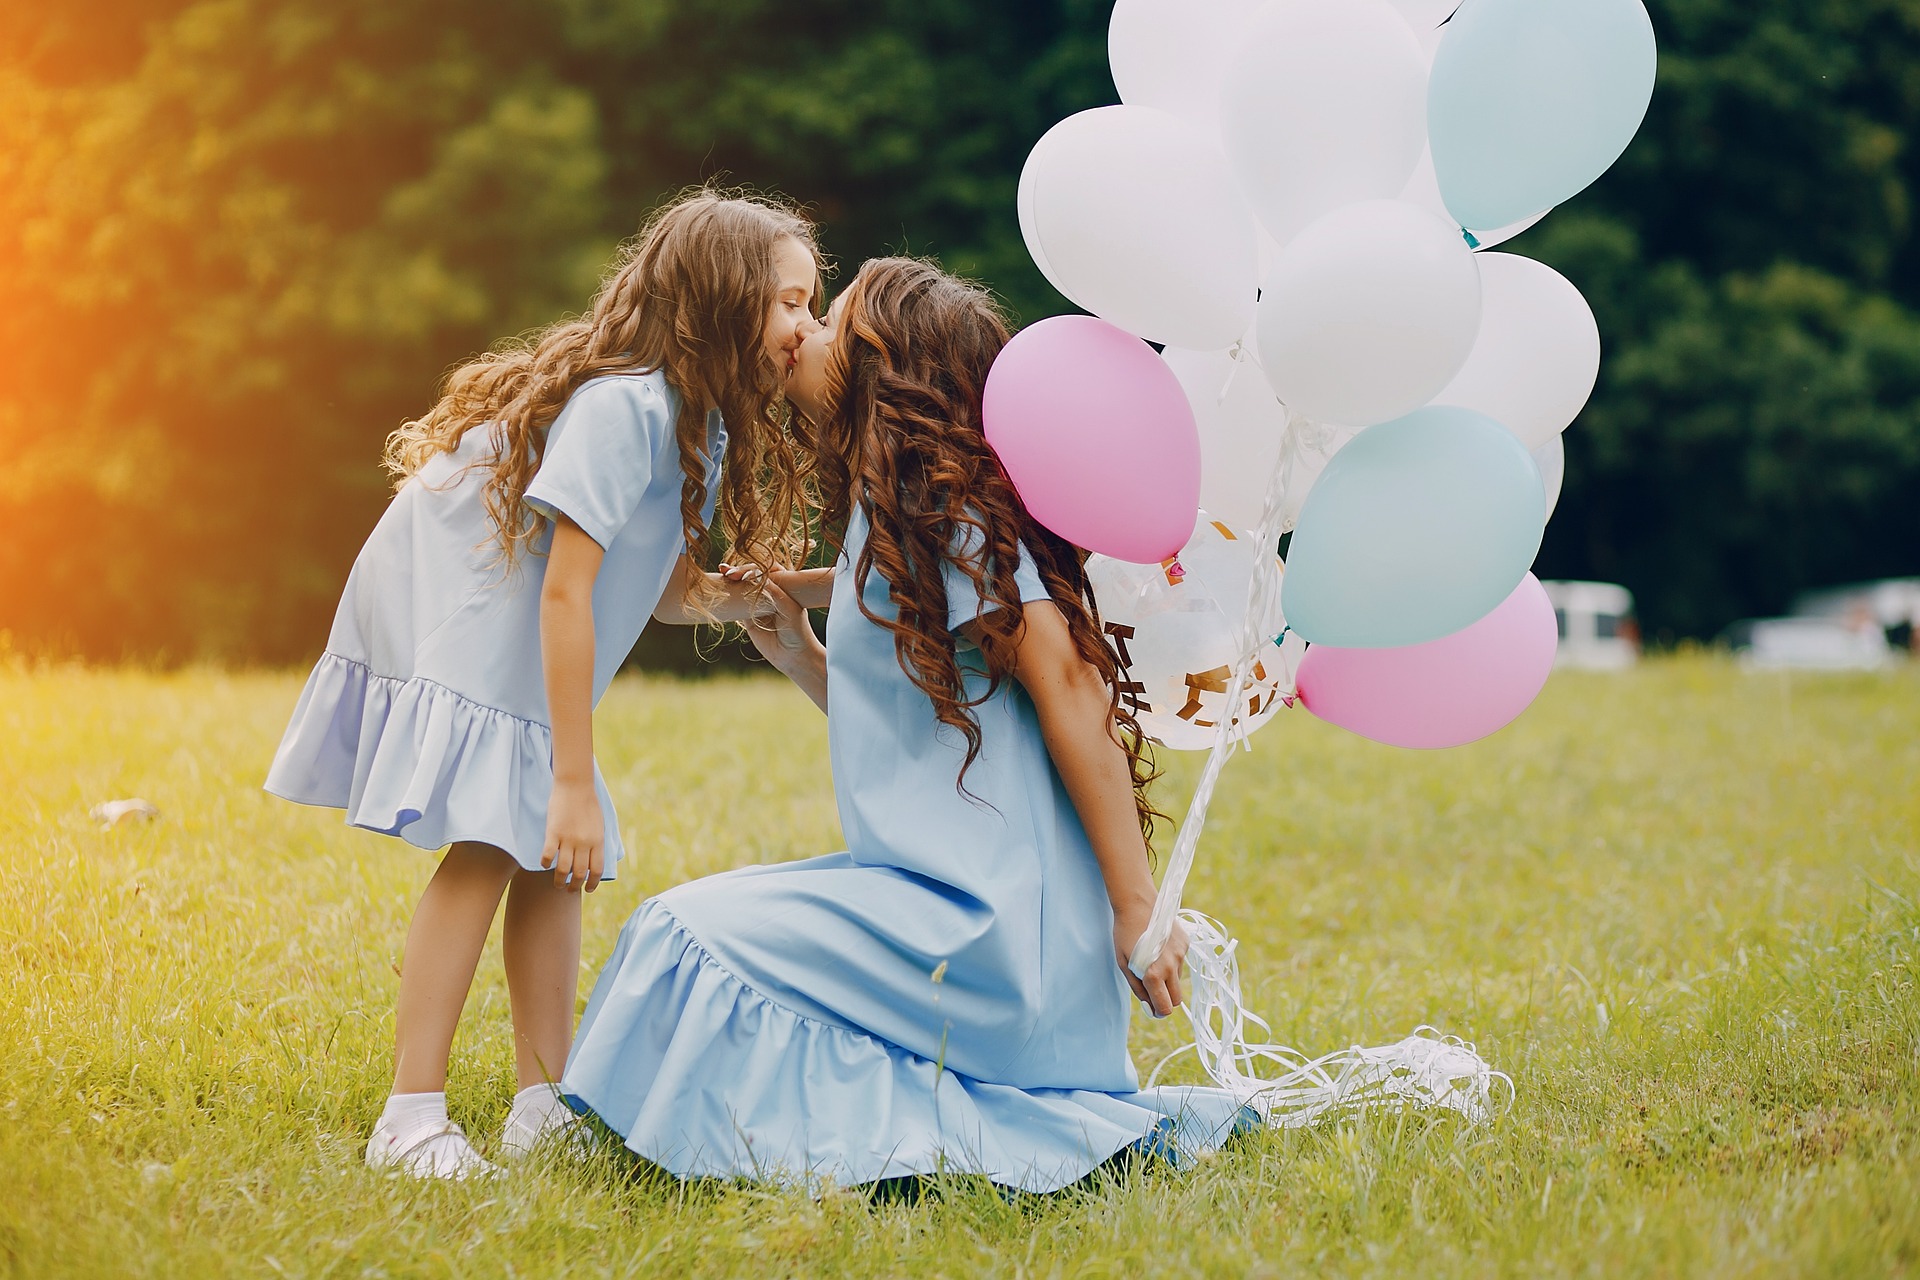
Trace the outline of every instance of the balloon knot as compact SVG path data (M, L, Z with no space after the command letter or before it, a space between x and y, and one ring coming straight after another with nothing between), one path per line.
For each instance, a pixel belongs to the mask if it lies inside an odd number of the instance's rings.
M1481 243L1475 235L1469 230L1463 228L1461 231L1462 236L1469 249L1476 250L1481 247Z

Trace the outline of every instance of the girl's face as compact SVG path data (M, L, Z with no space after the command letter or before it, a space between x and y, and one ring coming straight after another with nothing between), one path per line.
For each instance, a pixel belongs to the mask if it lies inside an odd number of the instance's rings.
M787 370L785 391L788 399L802 416L812 422L820 422L827 410L828 369L835 352L840 324L843 319L848 292L844 290L835 300L823 322L813 322L799 343Z
M774 248L774 264L776 283L775 296L763 335L763 345L772 368L783 377L792 371L795 354L805 337L820 326L811 313L818 270L814 256L802 242L792 237L783 237Z

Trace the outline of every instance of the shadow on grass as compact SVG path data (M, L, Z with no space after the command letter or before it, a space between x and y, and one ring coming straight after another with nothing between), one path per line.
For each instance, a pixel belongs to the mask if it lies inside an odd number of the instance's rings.
M579 1117L584 1130L564 1147L556 1145L543 1155L557 1164L563 1161L573 1177L583 1177L624 1193L683 1208L712 1206L741 1193L805 1193L816 1199L839 1195L873 1209L937 1207L989 1208L996 1217L1012 1209L1018 1217L1033 1218L1065 1206L1139 1190L1150 1179L1186 1175L1192 1171L1174 1153L1171 1121L1117 1152L1082 1177L1054 1191L1034 1192L1001 1184L984 1175L957 1171L904 1175L846 1187L821 1177L806 1183L792 1178L680 1176L631 1150L621 1135L589 1110ZM1254 1150L1268 1134L1257 1122L1238 1126L1221 1147L1221 1152Z

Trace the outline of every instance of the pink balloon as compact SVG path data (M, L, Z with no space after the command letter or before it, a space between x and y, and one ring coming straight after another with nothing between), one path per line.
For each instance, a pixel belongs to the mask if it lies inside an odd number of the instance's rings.
M1035 322L1016 335L998 356L984 388L984 432L1034 519L1080 547L1134 563L1154 563L1176 556L1192 532L1199 500L1200 456L1196 419L1175 375L1144 341L1092 316L1059 316Z
M1296 673L1300 702L1320 718L1378 742L1410 748L1443 748L1473 742L1508 725L1533 701L1550 673L1557 646L1557 626L1551 602L1537 579L1529 573L1503 603L1476 623L1440 639L1406 647L1365 649L1313 645Z

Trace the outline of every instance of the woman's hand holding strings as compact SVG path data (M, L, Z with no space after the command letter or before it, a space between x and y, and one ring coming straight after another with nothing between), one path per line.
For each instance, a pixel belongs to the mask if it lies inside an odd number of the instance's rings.
M1158 1017L1165 1017L1184 1004L1182 978L1189 942L1183 926L1176 920L1172 932L1143 977L1135 974L1130 965L1131 952L1146 932L1153 903L1149 900L1139 907L1115 915L1114 939L1117 962L1133 994Z

